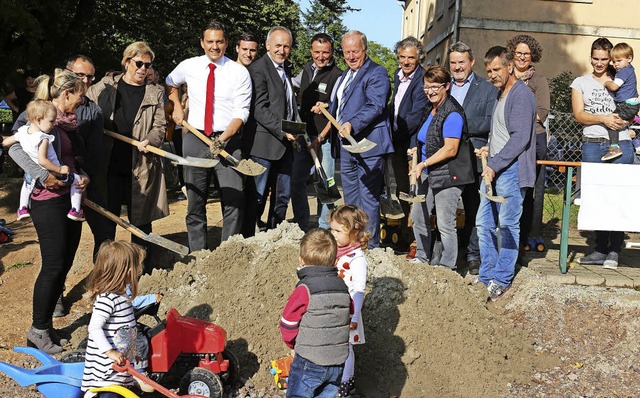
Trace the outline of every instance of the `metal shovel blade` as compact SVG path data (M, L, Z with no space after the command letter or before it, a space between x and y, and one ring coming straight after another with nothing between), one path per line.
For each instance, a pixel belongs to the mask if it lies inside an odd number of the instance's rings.
M479 193L486 198L491 201L498 203L502 203L506 202L506 199L504 197L500 196L491 196L485 193L480 190L478 190Z
M352 153L363 153L368 151L374 148L377 144L365 138L358 142L351 136L345 137L350 143L350 145L342 145L346 150Z
M381 212L384 217L388 219L402 219L405 215L400 203L395 195L388 192L385 192L380 198L380 204Z
M258 163L252 160L248 159L242 159L238 161L237 165L232 167L241 173L248 176L257 176L265 172L266 168Z
M425 202L426 200L426 195L422 194L420 195L416 194L417 190L417 186L415 184L411 184L410 188L410 192L409 194L402 192L400 192L400 199L409 202Z

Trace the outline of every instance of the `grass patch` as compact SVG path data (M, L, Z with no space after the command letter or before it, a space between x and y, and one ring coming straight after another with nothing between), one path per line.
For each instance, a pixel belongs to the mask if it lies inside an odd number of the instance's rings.
M7 270L24 268L33 264L31 261L26 261L22 262L19 262L12 264L7 267Z

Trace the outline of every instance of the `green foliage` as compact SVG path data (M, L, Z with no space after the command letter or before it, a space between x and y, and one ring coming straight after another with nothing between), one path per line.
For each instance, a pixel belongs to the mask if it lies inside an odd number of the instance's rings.
M13 122L11 110L5 109L0 109L0 123L11 123Z
M570 85L574 79L573 74L569 71L564 71L554 78L550 79L549 83L551 102L551 109L556 112L572 113L571 98L571 90Z
M393 75L394 71L398 68L398 63L397 58L393 51L387 47L376 42L369 41L368 46L367 55L375 62L381 65L386 69L391 82L393 82Z
M81 52L93 58L99 76L110 70L120 70L121 55L126 46L135 41L146 41L156 53L154 64L164 77L181 60L203 53L199 41L202 35L202 29L212 18L227 25L230 42L227 52L228 56L235 59L235 38L246 30L259 36L262 52L269 27L280 25L290 28L294 34L300 31L300 6L293 0L237 0L233 1L211 0L130 0L119 2L104 0L71 0L49 1L25 0L0 0L0 48L3 55L0 59L0 78L5 87L11 86L21 79L7 77L20 68L50 72L55 66L63 66L69 55Z

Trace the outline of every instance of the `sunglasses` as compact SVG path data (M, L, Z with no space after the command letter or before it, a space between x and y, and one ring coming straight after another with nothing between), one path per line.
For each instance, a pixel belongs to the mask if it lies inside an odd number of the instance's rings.
M85 78L90 82L96 81L95 80L95 75L93 75L82 73L74 72L70 69L65 69L68 71L74 73L77 77L81 79L85 79Z
M138 60L137 61L132 59L132 60L138 69L142 68L143 64L146 69L150 69L152 65L152 63L150 62L145 62Z

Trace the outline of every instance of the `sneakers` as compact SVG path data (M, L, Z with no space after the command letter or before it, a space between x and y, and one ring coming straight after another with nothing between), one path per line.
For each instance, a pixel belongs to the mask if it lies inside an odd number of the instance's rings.
M85 221L85 217L84 212L81 208L78 212L75 208L71 208L71 209L67 215L68 218L72 220L81 222Z
M22 206L17 212L17 220L21 220L26 218L30 218L30 215L29 210L26 206Z
M601 159L603 161L607 161L615 159L621 156L623 153L619 146L616 144L611 144L608 149L608 153L604 155Z
M351 378L346 381L342 382L337 393L336 398L340 397L347 397L352 396L355 392L355 383L353 378Z
M155 388L149 384L148 384L141 378L134 376L133 377L134 381L134 385L135 385L142 391L146 393L151 393L155 391ZM144 376L148 378L148 376L146 372L142 370L138 370L139 373Z
M606 254L595 251L588 255L578 259L578 263L582 265L603 265L608 256Z
M614 252L610 252L606 257L603 264L603 268L606 269L610 269L614 270L617 269L618 265L618 253Z
M626 100L625 99L625 104L626 103L633 106L638 105L640 105L640 98L636 97L634 98L630 98Z
M506 293L510 288L510 286L504 286L497 283L492 280L487 287L487 289L489 292L489 297L492 302L496 301Z
M417 264L415 265L422 264L429 265L429 263L420 259L416 257L412 258L407 260L408 263L413 264Z
M479 275L479 270L481 263L479 260L469 260L468 263L468 273L471 275Z

